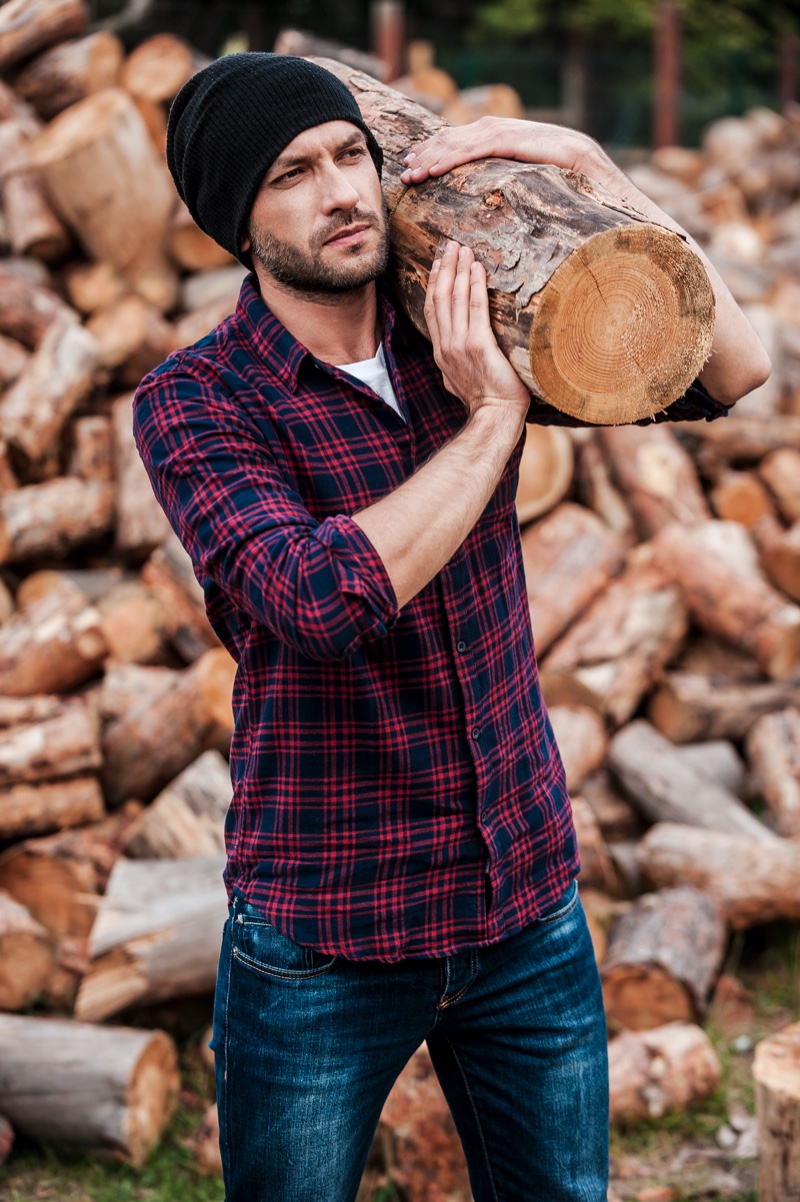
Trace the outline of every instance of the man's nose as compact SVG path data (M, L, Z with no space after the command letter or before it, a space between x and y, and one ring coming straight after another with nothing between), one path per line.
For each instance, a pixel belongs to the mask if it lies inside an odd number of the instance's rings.
M359 194L345 172L335 165L331 165L325 175L324 190L324 204L326 213L341 209L352 209L359 203Z

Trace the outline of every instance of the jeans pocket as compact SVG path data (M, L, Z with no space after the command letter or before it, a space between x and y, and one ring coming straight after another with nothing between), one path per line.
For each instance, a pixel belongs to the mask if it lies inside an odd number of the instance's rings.
M543 913L537 920L540 924L547 924L556 922L565 918L576 908L578 901L578 885L577 880L573 880L554 908Z
M262 918L247 912L251 907L240 908L231 923L234 960L250 969L273 978L296 981L318 976L330 969L338 958L298 944L277 930Z

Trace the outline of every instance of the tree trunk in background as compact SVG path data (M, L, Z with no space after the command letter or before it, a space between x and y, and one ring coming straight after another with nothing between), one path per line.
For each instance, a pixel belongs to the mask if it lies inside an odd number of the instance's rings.
M653 144L655 148L680 144L681 66L681 50L680 11L678 5L667 0L659 0L656 6L655 41L654 49Z

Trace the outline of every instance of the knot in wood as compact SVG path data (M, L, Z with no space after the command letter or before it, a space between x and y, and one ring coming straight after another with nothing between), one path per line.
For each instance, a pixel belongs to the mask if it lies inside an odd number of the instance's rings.
M501 190L494 190L484 195L482 203L487 209L495 210L503 205L504 201L504 196Z

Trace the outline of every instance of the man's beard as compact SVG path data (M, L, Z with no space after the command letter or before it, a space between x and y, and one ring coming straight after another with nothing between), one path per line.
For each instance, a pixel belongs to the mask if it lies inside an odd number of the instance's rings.
M251 252L275 280L297 291L305 293L340 293L358 289L378 278L386 270L389 254L388 212L385 207L379 216L371 211L353 211L346 220L333 223L316 237L306 251L290 243L280 241L267 231L253 227L248 231L251 244ZM348 248L352 257L335 263L322 263L320 257L326 239L351 225L367 223L382 234L377 248L367 253L359 247Z

